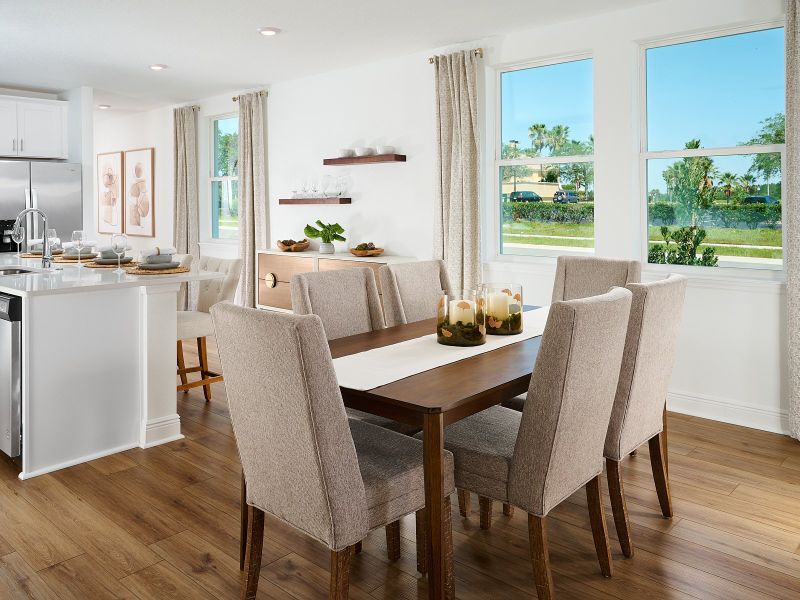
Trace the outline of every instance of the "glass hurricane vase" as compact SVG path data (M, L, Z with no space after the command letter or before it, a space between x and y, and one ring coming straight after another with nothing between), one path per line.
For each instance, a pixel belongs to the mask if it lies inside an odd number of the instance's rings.
M522 286L517 284L506 284L491 283L483 285L486 298L486 329L489 335L512 335L521 333L523 329L523 303Z
M486 343L486 317L485 308L486 304L485 293L482 289L477 290L465 290L455 296L441 295L438 307L437 340L440 344L454 346L477 346Z

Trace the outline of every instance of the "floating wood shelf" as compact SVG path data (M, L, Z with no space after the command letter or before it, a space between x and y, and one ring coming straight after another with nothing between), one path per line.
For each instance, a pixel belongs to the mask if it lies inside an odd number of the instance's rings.
M378 155L358 156L323 159L323 165L339 165L364 164L390 162L406 162L406 155L400 154L382 154Z
M317 204L352 204L352 199L348 197L316 197L314 198L289 198L279 199L279 205L294 205Z

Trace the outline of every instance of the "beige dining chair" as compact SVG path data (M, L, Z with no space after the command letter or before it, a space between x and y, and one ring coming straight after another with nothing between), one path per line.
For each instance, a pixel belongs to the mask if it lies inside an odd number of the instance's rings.
M444 261L440 260L433 260L383 265L379 270L379 276L383 293L383 306L387 326L390 327L419 321L436 317L438 302L442 293L453 295L452 288Z
M671 518L673 514L669 485L665 403L673 366L687 283L687 278L671 274L668 278L648 283L633 283L626 286L633 293L632 304L616 397L605 444L605 453L609 491L615 524L623 554L631 558L634 553L619 462L647 441L649 445L650 461L661 510L664 517Z
M638 283L641 279L641 262L634 260L626 260L595 257L569 256L558 256L557 261L555 279L552 295L552 302L582 298L603 294L613 287L624 287L629 283Z
M181 383L176 390L186 392L193 388L202 386L205 400L211 401L211 384L223 381L223 375L209 370L207 350L207 337L215 335L210 312L211 307L220 302L233 300L240 278L242 267L242 259L226 259L210 257L201 257L199 261L199 270L224 274L223 278L199 282L198 300L196 310L177 312L177 357L178 373ZM196 339L199 361L199 366L186 368L183 350L183 340ZM200 380L188 382L187 374L199 372ZM188 258L191 265L191 255L186 255Z
M246 511L246 545L243 563L242 598L256 598L260 570L265 512L325 544L330 550L330 598L342 600L348 597L349 563L355 547L373 530L386 526L389 559L399 559L400 539L399 518L425 508L423 446L421 441L360 421L347 418L322 323L317 315L292 315L244 308L223 302L212 308L220 355L224 367L231 420L243 470ZM453 490L453 456L445 452L444 510L446 543L452 545L449 517L449 497ZM445 566L445 570L452 589L452 566Z
M632 293L622 287L599 296L554 303L550 309L528 392L529 399L522 413L496 405L445 428L444 447L455 455L455 486L476 493L479 497L511 504L527 512L535 584L540 600L553 598L545 518L551 510L585 485L594 543L602 574L607 577L612 576L612 564L601 494L601 475L603 467L603 450L618 382L632 297Z

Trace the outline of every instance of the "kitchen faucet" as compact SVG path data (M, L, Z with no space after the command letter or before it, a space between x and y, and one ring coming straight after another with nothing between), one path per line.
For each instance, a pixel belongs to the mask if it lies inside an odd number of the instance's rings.
M37 208L28 208L19 213L14 224L14 230L16 230L20 227L22 219L27 215L33 213L38 214L42 219L45 233L42 246L42 269L50 269L52 265L52 253L50 245L47 238L48 224L48 218L44 212Z

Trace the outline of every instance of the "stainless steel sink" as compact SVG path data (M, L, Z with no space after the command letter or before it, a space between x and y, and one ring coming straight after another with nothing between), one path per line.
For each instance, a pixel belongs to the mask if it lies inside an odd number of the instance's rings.
M34 272L32 270L19 267L0 267L0 276L12 275L29 274Z

